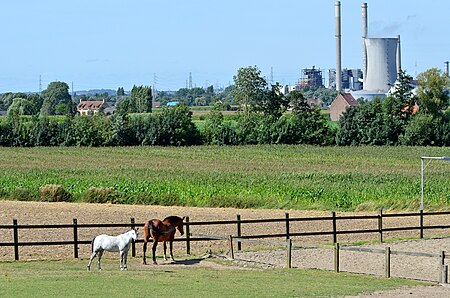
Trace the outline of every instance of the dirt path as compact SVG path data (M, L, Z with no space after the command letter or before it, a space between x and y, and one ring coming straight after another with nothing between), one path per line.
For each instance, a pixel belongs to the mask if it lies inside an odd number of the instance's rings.
M189 216L191 222L221 220L235 220L238 213L242 219L284 218L287 211L291 217L308 217L329 216L330 212L286 210L251 210L227 208L207 208L115 205L104 204L23 202L0 201L0 224L11 224L13 219L17 219L19 224L71 224L74 217L80 223L121 223L130 222L130 218L135 218L137 224L153 218L163 218L170 215ZM392 276L436 281L438 277L438 260L431 258L417 258L394 256L392 263ZM375 256L364 252L341 252L341 271L348 271L383 275L383 255ZM294 249L292 267L333 270L333 250L327 247L318 249ZM281 250L259 250L259 251L236 252L237 264L253 265L258 264L267 267L283 267L285 263L285 252ZM399 241L394 243L365 245L372 248L383 248L389 245L391 250L418 251L437 253L450 247L450 238L415 241ZM49 247L20 247L20 259L73 258L73 246L62 245ZM421 287L384 293L374 293L367 297L437 297L450 296L450 288L437 287ZM28 231L22 230L19 234L20 241L39 241L72 240L72 229L39 230ZM202 256L211 251L217 254L224 254L228 249L226 241L209 241L191 243L191 254L198 256ZM191 226L191 233L195 235L211 235L223 237L236 234L236 228L233 224L228 226L209 225L205 226ZM283 223L253 224L243 225L242 234L283 233L285 228ZM330 230L330 223L316 222L296 222L291 224L290 231L319 231ZM110 228L108 229L79 229L78 240L91 240L93 236L102 233L117 234L123 232L124 228ZM293 238L295 245L305 246L312 244L322 244L331 242L330 236ZM353 229L357 226L372 229L376 227L376 221L339 221L339 228ZM385 227L398 227L416 223L417 219L406 217L404 218L386 218L383 223ZM339 242L351 242L376 239L376 235L355 234L347 236L339 235ZM12 247L0 247L0 260L14 260L14 251ZM441 216L426 220L425 225L449 224L450 218ZM182 241L174 244L176 257L181 258L185 255L185 245ZM12 231L0 230L0 242L12 242ZM90 253L90 245L79 245L79 258L88 258ZM417 231L385 234L385 238L404 236L417 236ZM253 249L266 246L259 244L252 245L244 243L245 249ZM449 230L439 230L435 235L450 235ZM136 247L138 255L143 254L139 243ZM157 252L161 256L161 246ZM205 264L209 262L196 262ZM360 215L368 213L356 213Z

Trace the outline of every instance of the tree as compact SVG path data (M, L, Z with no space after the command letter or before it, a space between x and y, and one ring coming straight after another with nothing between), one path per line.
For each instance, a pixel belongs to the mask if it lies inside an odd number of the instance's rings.
M59 106L58 113L62 112L66 114L75 114L75 109L71 97L68 91L70 87L64 82L55 81L57 82L52 82L48 85L47 89L42 92L44 100L40 113L44 116L52 115L57 114L57 111L55 110L56 106L60 105L64 105L67 107L63 109Z
M132 110L128 112L143 113L147 113L152 111L152 92L150 87L146 86L133 86L130 96L130 105L132 108Z
M393 85L392 91L393 90L389 96L383 100L382 105L383 106L385 131L387 139L387 144L398 144L399 136L403 135L413 113L415 104L415 97L412 91L414 88L412 84L411 85L413 78L407 74L403 69L398 75L397 81Z
M438 121L434 118L432 114L428 114L423 112L419 112L419 113L413 116L410 123L406 128L405 133L400 139L402 144L406 145L415 146L423 146L436 145L436 134L438 130L439 126Z
M119 87L116 94L118 96L124 96L125 94L124 89L123 87Z
M277 83L271 86L271 89L267 89L262 92L262 98L256 108L258 110L263 111L264 115L269 117L275 120L282 116L287 109L289 104L289 100L280 92L282 86Z
M14 99L17 98L21 98L28 99L27 96L27 94L23 93L14 93L8 92L3 94L2 94L0 98L0 110L8 110L9 106L12 104Z
M292 91L288 96L289 101L292 108L293 113L296 113L307 112L311 110L311 108L308 104L306 99L303 94L299 91Z
M450 81L446 74L440 70L436 68L432 68L418 75L417 78L418 86L417 97L420 103L420 107L427 113L429 113L434 116L437 116L443 113L443 112L449 105L449 85Z
M43 104L43 98L39 95L41 94L28 94L27 96L27 100L32 104L32 108L31 115L38 115L40 111Z
M234 94L234 98L235 102L241 105L245 118L249 118L251 112L255 111L258 105L260 100L264 97L263 93L267 88L268 84L266 80L262 77L259 69L255 66L248 67L239 69L237 74L233 77L235 84Z
M22 115L32 115L34 110L34 106L33 105L29 100L22 98L15 98L12 103L9 107L7 111L7 114L11 116L13 115L17 116Z
M321 99L324 103L329 104L335 99L339 92L333 89L329 89L323 86L303 86L299 91L307 98L316 98Z

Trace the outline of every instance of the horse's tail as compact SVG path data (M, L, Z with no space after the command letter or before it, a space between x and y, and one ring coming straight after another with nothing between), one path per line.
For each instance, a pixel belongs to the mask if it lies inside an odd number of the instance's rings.
M148 221L147 226L147 231L146 231L148 236L146 237L151 237L150 230L152 226L152 221Z
M96 237L94 237L91 242L91 251L93 254L94 250L94 242Z

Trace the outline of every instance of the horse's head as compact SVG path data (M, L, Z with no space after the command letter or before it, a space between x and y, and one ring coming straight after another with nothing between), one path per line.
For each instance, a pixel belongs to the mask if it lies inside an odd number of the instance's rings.
M130 231L132 231L132 238L135 242L137 240L138 236L138 230L140 229L136 228Z
M177 228L181 235L185 235L184 234L183 222L185 217L182 218L181 217L177 225Z

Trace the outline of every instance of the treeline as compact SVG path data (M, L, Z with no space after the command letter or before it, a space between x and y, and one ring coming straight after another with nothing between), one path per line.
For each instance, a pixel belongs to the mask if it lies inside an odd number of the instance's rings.
M334 143L334 131L328 127L326 119L321 115L319 110L311 109L307 111L296 111L289 115L284 115L275 121L271 121L262 115L254 114L249 118L237 117L237 121L224 120L222 113L214 108L210 113L204 125L199 129L192 120L192 113L186 105L182 104L172 108L164 108L161 112L136 115L118 114L107 116L100 114L88 116L44 117L35 116L31 117L8 116L0 124L0 146L125 146L148 145L175 146L185 146L206 144L227 145L279 143L288 144L308 144L325 145Z
M338 124L330 122L327 115L321 114L320 108L310 107L301 91L294 91L286 95L282 94L280 84L269 85L256 67L240 68L234 79L233 96L234 103L240 105L240 112L232 120L223 118L221 102L207 115L205 121L196 125L192 119L192 113L186 104L181 104L175 107L167 107L156 113L151 113L152 94L150 88L144 86L134 87L129 97L120 103L116 114L108 117L101 114L86 116L73 115L72 105L67 98L67 85L59 82L50 86L44 94L41 109L36 108L39 104L39 97L9 98L12 102L7 116L0 123L0 146L127 146L142 145L185 146L205 144L223 145L278 144L343 145L397 145L450 146L449 78L438 69L431 69L419 75L417 79L419 86L416 93L413 93L412 78L404 72L399 74L399 80L390 96L384 99L377 99L346 110ZM23 116L23 109L34 107L35 115L27 118ZM54 114L67 116L60 117L48 116Z
M34 116L30 118L13 116L6 117L6 121L0 122L0 146L20 146L25 147L36 146L124 146L145 145L182 146L200 144L200 134L191 119L191 113L186 106L181 106L174 109L165 109L160 113L139 115L132 117L126 114L117 114L111 117L98 114L91 116L67 116L63 118Z

